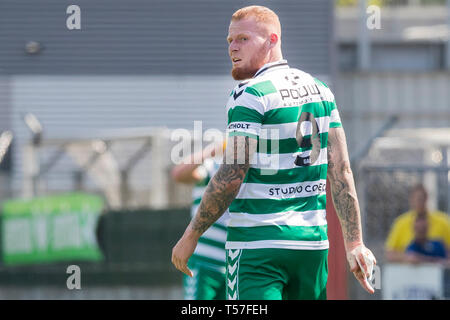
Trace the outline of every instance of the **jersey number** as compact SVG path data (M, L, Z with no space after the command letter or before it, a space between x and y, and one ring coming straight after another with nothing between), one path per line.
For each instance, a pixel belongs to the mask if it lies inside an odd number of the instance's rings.
M307 151L301 155L297 155L294 163L298 166L309 166L315 162L316 162L319 156L321 147L321 139L317 123L313 114L309 112L303 112L301 115L297 125L296 132L296 139L299 147L304 148L311 149L308 155L303 156Z

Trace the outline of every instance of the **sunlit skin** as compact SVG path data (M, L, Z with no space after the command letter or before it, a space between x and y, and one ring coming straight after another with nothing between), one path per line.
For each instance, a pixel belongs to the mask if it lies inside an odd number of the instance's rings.
M275 27L259 23L252 17L236 21L231 21L227 38L228 46L228 51L232 64L232 75L235 80L243 80L252 78L257 71L265 64L270 62L274 62L282 59L280 40L279 35L274 31Z

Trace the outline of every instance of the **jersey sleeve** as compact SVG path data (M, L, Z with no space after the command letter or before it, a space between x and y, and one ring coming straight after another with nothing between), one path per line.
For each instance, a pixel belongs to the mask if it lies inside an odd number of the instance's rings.
M264 115L264 104L261 98L247 93L244 93L240 98L236 100L228 110L227 136L247 136L255 139L259 136Z
M339 113L334 95L328 86L322 81L316 78L313 78L316 83L319 87L325 98L325 102L329 109L330 115L330 128L337 128L342 127L342 125Z
M385 249L391 251L402 251L400 241L402 230L401 226L398 220L393 222L394 223L390 231L385 244Z
M330 123L330 128L337 128L342 127L342 125L338 109L335 101L334 100L331 104Z
M445 245L447 250L450 250L450 220L446 213L442 213L443 219L442 226L444 230L443 231L443 239L442 239Z

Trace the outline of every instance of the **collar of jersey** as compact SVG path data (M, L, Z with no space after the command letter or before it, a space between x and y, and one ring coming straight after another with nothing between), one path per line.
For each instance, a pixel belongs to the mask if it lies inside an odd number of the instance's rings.
M287 60L279 60L279 61L268 63L264 65L257 71L253 77L254 78L255 78L268 71L280 68L289 68L288 63L287 65Z

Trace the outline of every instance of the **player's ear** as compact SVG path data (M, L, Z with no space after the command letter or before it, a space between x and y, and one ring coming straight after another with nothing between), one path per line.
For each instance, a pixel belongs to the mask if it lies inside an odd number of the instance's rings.
M270 44L273 46L277 44L279 40L279 38L277 34L273 33L270 36L269 41L270 39Z

